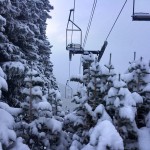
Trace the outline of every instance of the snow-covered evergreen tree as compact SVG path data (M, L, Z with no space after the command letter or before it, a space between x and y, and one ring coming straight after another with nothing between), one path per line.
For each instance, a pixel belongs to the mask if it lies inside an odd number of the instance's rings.
M50 103L47 100L47 95L43 95L43 91L44 81L40 75L37 71L33 69L34 65L31 66L33 67L29 69L24 80L25 84L25 86L22 90L22 101L20 105L21 105L22 109L22 113L20 116L20 120L16 125L17 132L18 136L20 136L24 139L26 143L31 149L38 150L49 149L47 150L53 149L57 149L62 146L63 140L62 140L65 135L65 134L62 130L62 118L61 120L58 113L55 117L53 114L52 107ZM57 113L59 112L58 110Z
M78 77L74 77L71 79L77 81L81 82L82 79L83 86L77 93L73 99L74 102L79 104L75 111L69 114L65 117L65 129L72 134L70 134L72 139L70 150L71 149L80 149L84 146L83 145L88 143L89 138L87 135L91 125L92 125L93 122L92 122L90 114L89 115L87 111L85 105L88 101L88 96L91 94L88 88L87 89L85 88L90 82L90 66L93 61L94 63L94 58L92 54L88 55L82 56L83 68L83 77L78 79ZM71 126L72 124L73 126L73 127Z
M29 147L27 145L23 144L23 139L20 137L17 138L16 132L14 131L15 119L17 119L19 114L21 113L21 109L19 108L15 108L11 107L7 104L4 102L1 101L5 101L1 99L2 95L2 90L8 91L8 86L5 79L3 79L7 77L6 76L3 71L1 67L0 68L0 115L1 113L0 118L0 149L3 150L7 149L16 150L22 149L27 150L29 150Z
M107 120L108 119L109 118L105 118L106 120L100 121L99 121L93 129L91 129L90 138L90 142L85 146L84 147L82 150L98 150L96 149L107 150L111 149L116 150L123 150L123 148L124 150L123 141L118 132L115 128L113 124L112 125L111 121Z
M50 55L51 53L50 48L52 47L48 41L45 34L46 30L46 19L50 17L48 13L53 8L50 4L48 0L31 1L23 0L22 1L18 0L5 0L0 2L1 3L0 8L1 6L0 15L0 29L1 27L0 38L1 42L0 45L0 58L1 58L0 62L6 66L5 63L7 63L7 68L4 68L4 70L8 76L8 80L9 90L7 95L4 94L6 98L11 100L10 104L13 106L17 105L19 99L19 95L17 96L20 90L20 86L23 86L24 72L21 73L16 66L15 62L22 64L25 68L32 67L30 62L34 62L37 66L36 70L45 76L45 83L52 81L53 87L57 88L56 80L52 73L53 69L52 68L53 66L50 60ZM18 82L12 82L17 79ZM8 61L10 64L9 66ZM13 97L12 95L13 92Z
M124 145L125 145L125 149L133 149L133 150L138 148L137 142L138 138L137 131L138 131L135 120L137 110L136 107L137 103L138 103L141 101L142 97L136 93L131 93L128 89L126 83L122 81L120 75L119 76L119 77L113 80L113 85L108 92L108 95L106 99L107 110L109 111L113 120L113 122L116 128L120 134L123 139Z
M127 83L128 87L131 92L135 92L140 93L143 89L147 83L146 82L145 80L147 76L147 80L148 79L149 69L148 63L146 64L143 59L142 56L139 60L135 60L132 62L131 62L129 67L128 68L128 69L123 77L123 80ZM147 82L149 82L148 80Z
M99 96L102 98L102 102L106 107L105 99L107 95L109 90L112 86L112 81L116 74L115 71L114 67L111 60L112 58L112 54L110 54L109 62L107 64L106 63L102 69L101 67L100 82L100 91L101 95Z
M143 58L142 57L138 60L135 60L129 64L131 65L129 66L127 71L126 72L123 76L123 80L126 82L128 87L131 92L136 92L141 95L143 99L141 101L137 106L137 115L136 120L138 127L141 127L146 126L145 118L148 113L149 113L150 109L149 110L150 103L148 94L149 92L147 88L149 87L150 79L150 71L149 64L144 62Z
M50 60L51 49L51 45L48 41L46 35L46 22L47 18L51 18L49 14L50 10L53 8L48 0L29 1L27 0L4 0L0 2L0 62L7 76L8 88L9 86L8 93L3 93L3 100L7 102L11 106L18 107L18 106L22 108L22 114L17 118L17 122L15 126L16 132L17 130L17 135L22 137L31 149L56 149L60 147L63 149L64 140L63 140L66 135L62 130L62 117L61 104L56 79L53 74L53 65ZM49 103L50 99L48 93L49 85L52 91L54 88L54 99L53 104L56 100L58 104L53 106ZM52 107L57 107L57 111Z

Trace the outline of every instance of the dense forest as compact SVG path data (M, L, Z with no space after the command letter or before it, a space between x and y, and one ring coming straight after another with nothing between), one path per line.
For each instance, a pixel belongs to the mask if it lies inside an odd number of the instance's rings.
M111 54L108 58L108 64L101 66L94 54L82 55L81 60L83 68L83 75L75 75L70 78L71 82L77 82L80 86L70 101L78 106L71 112L62 109L62 100L60 91L53 73L53 65L50 58L52 46L46 36L46 20L51 18L50 13L53 7L48 0L0 0L0 115L0 150L71 150L149 150L150 144L150 62L145 62L142 57L138 59L134 56L130 63L128 68L123 68L126 70L124 74L117 74L111 60Z

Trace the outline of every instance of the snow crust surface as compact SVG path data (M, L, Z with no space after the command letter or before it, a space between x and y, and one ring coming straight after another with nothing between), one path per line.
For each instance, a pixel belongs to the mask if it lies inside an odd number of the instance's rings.
M91 146L96 146L97 144L97 150L106 150L106 147L109 146L114 150L122 150L124 149L123 142L122 138L120 136L115 128L110 121L107 120L103 121L99 123L96 126L93 130L90 136L90 145L89 145L83 149L86 150L87 147L88 149L89 150L90 150Z
M52 130L53 133L57 132L61 132L62 128L62 123L61 122L56 120L57 119L52 118L52 119L47 120L46 124L48 128Z
M130 106L123 106L125 107L121 107L119 110L119 114L121 117L122 118L126 118L130 120L132 123L134 121L135 117L135 113L134 109Z
M15 145L11 150L30 150L30 149L27 145L23 144L23 140L20 136L19 138L17 138Z
M6 111L0 108L0 115L1 113L0 118L0 135L1 141L0 143L2 143L8 146L10 141L10 140L15 141L16 139L16 135L14 131L13 132L14 118L10 115L12 114L10 114Z
M21 111L21 108L13 108L8 105L8 104L1 102L0 103L0 109L1 107L4 111L5 110L11 114L11 115L16 116L20 113L21 113L22 109Z
M17 70L18 69L23 72L24 72L25 68L23 64L20 62L15 62L9 61L11 62L6 62L3 66L5 69L6 71L6 67L13 68L15 68Z

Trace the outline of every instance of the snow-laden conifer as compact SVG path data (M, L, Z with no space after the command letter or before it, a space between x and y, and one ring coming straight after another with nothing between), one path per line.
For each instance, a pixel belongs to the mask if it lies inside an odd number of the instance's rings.
M123 76L123 80L126 82L128 87L131 92L135 92L141 96L142 96L142 100L139 101L137 107L137 114L136 121L139 128L142 127L146 126L145 118L147 114L148 114L150 110L149 108L150 104L149 97L149 91L150 75L150 71L149 64L145 62L143 58L141 57L140 59L132 61L129 66L127 71L126 72ZM136 98L137 100L139 99L137 98Z
M0 136L1 134L0 143L0 148L1 150L5 149L18 150L20 149L29 150L29 147L23 143L23 139L20 137L17 138L17 136L14 128L15 124L15 119L17 119L19 114L21 113L21 109L19 108L15 108L11 107L2 100L2 92L3 90L7 91L8 90L8 86L6 80L5 81L6 76L1 67L0 68L0 115Z
M125 149L135 149L139 146L137 144L138 138L137 131L138 131L135 120L136 115L137 111L136 106L138 102L136 100L135 93L133 96L132 94L128 89L126 83L122 81L120 75L113 80L113 85L108 92L108 94L106 100L107 109L111 115L112 120L113 118L113 123L123 139Z
M31 67L27 72L24 80L25 84L25 85L24 89L23 87L21 92L22 94L22 101L20 105L22 109L22 113L19 118L20 118L20 121L16 124L17 134L23 138L28 146L32 149L38 150L41 149L41 150L46 149L57 149L61 144L62 133L62 119L61 122L53 115L52 106L48 101L47 99L47 95L44 95L43 89L44 85L44 81L43 79L38 72L34 69L34 64L32 69Z

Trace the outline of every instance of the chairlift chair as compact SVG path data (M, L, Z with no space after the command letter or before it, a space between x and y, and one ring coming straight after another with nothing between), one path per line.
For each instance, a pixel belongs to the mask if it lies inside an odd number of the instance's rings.
M135 21L150 21L150 13L136 12L135 11L135 0L133 0L133 11L132 20Z
M73 12L74 14L74 9L71 9L69 15L67 26L66 31L66 50L68 50L70 52L74 54L78 52L79 51L83 51L82 44L82 31L79 26L74 23L75 22L71 20L71 16ZM80 35L79 39L80 37L80 43L75 44L75 43L72 42L72 37L71 38L71 42L70 40L69 42L70 38L68 38L68 35L71 31L73 37L73 33L76 32L78 32ZM73 25L71 27L73 28L69 28L69 24Z
M69 80L67 80L65 88L65 98L68 98L68 92L70 92L69 95L71 99L73 96L73 90L69 85ZM67 89L68 89L68 90L67 91Z
M84 50L84 48L82 46L82 31L80 27L74 23L75 22L71 20L71 16L74 11L74 9L71 9L69 15L69 17L66 30L66 50L70 51L69 52L69 58L70 62L72 59L72 55L77 54L81 54L86 55L92 53L92 54L96 54L98 56L98 60L99 62L105 50L108 43L106 42L108 41L105 41L101 49L102 50ZM80 33L80 37L79 38L80 42L78 43L73 43L72 38L70 43L69 41L70 39L69 40L68 35L69 32L72 32L72 36L74 32L78 32ZM69 25L71 22L72 28L69 28Z

